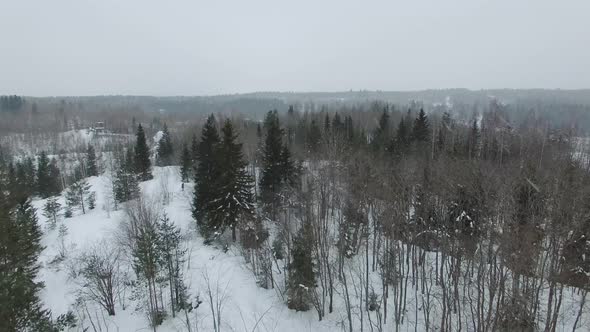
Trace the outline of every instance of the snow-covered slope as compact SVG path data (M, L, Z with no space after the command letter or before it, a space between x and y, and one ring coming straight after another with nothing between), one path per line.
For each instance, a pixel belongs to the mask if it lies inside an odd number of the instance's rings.
M319 322L314 311L299 313L289 310L275 291L263 289L257 286L253 274L249 271L241 254L233 247L226 253L219 249L203 245L203 240L194 229L190 211L190 184L183 192L177 167L154 168L154 179L141 184L142 190L156 202L161 201L161 192L170 191L170 202L162 208L174 223L181 227L186 238L190 257L185 274L192 301L198 296L204 302L190 314L191 325L197 324L200 331L213 331L213 324L206 294L207 284L204 275L208 273L212 288L219 285L220 290L225 292L227 299L222 310L222 330L287 331L341 331L337 322L329 319ZM76 210L73 218L61 219L55 229L50 229L46 219L38 213L44 231L43 244L46 248L40 257L43 265L39 278L46 283L42 298L47 307L57 314L71 310L76 313L82 309L75 307L77 284L69 278L68 265L74 263L77 256L103 240L114 246L114 238L124 214L122 210L109 212L107 208L110 197L110 179L106 176L88 178L97 196L96 208L84 214ZM149 330L149 323L143 311L137 311L128 291L125 311L120 302L116 308L116 316L110 317L99 308L88 302L89 313L104 325L102 331L129 331ZM185 323L186 317L178 317L174 319L169 317L157 331L186 331ZM60 224L67 226L67 235L61 239L59 235ZM33 202L40 213L45 200L37 200ZM58 263L50 263L60 256L65 251L65 259ZM91 323L87 320L79 323L87 328ZM60 197L60 202L65 205L64 197Z

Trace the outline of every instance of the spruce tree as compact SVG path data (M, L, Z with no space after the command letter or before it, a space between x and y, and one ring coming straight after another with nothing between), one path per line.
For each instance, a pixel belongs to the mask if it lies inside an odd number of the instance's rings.
M409 145L409 130L408 125L404 119L402 118L399 123L396 135L396 141L398 146L404 147L408 145Z
M121 203L137 198L140 192L136 175L133 171L133 157L132 150L129 148L126 154L119 157L119 166L116 172L115 178L113 182L113 192L116 202Z
M51 196L58 195L61 193L62 189L62 180L61 173L57 165L56 159L52 159L49 165L49 185L47 193Z
M469 135L467 143L467 153L469 158L473 158L477 157L479 148L479 143L480 135L479 130L476 119L474 119L472 123L472 126Z
M356 137L355 130L353 123L352 116L349 115L345 117L344 127L345 135L346 140L350 143L354 142Z
M184 184L184 182L189 182L190 177L191 178L193 167L192 161L191 154L186 144L183 144L180 162L181 167L180 171L181 175L181 180Z
M13 195L19 190L19 184L17 176L17 171L14 164L12 162L8 164L7 177L5 185L7 191Z
M188 305L188 297L183 279L182 270L182 266L185 261L186 250L181 247L182 238L180 229L170 222L168 216L164 214L157 226L159 250L170 289L170 295L171 311L174 318L176 312L184 308Z
M421 109L418 116L415 120L412 135L414 140L421 142L428 142L430 137L430 133L428 119L423 109Z
M149 310L150 320L153 326L161 325L163 317L162 307L163 303L159 303L160 300L158 295L159 283L159 278L163 263L161 252L161 242L157 226L157 220L144 220L137 225L134 237L135 244L132 251L133 262L133 266L137 279L136 286L148 289L149 297Z
M57 198L49 198L46 202L43 209L43 215L49 220L53 227L54 226L55 226L57 222L57 218L60 210L61 210L61 205L57 200Z
M68 189L66 193L66 202L69 208L74 208L79 207L84 215L86 211L86 207L88 207L88 198L91 193L90 190L90 186L84 178L73 183Z
M282 138L283 132L280 126L277 111L269 111L266 116L264 123L266 134L262 151L263 155L262 160L262 172L260 181L261 197L267 211L271 210L274 218L277 202L277 195L280 191L283 177L282 156Z
M334 116L332 120L332 129L334 133L338 133L342 130L343 124L340 116L338 112L335 112Z
M86 175L90 177L92 176L96 176L98 175L98 171L96 161L96 156L94 147L92 145L88 145L87 152L86 151L87 156L86 167Z
M288 301L288 307L297 311L306 311L310 308L312 289L316 287L315 275L314 270L312 247L310 244L314 242L312 226L309 222L304 222L303 226L299 230L293 241L292 261L289 267L290 276L289 280Z
M309 127L308 132L306 136L308 152L312 153L316 153L319 151L320 143L321 145L322 134L319 126L315 120L312 120Z
M209 204L216 196L216 191L215 182L219 175L218 159L215 153L220 140L214 115L210 115L207 120L202 130L201 142L199 144L198 154L199 162L196 169L195 180L195 188L193 202L193 217L197 222L201 232L207 239L214 231L214 229L209 228L210 224L205 220L207 215Z
M217 149L217 154L219 169L219 176L215 182L217 190L214 198L210 204L208 212L210 221L215 225L215 229L222 232L225 227L231 227L232 231L232 239L236 241L236 227L238 222L247 222L254 217L254 206L252 194L253 181L246 171L247 164L244 159L242 151L242 144L237 142L237 135L230 120L226 120L222 129L222 140Z
M40 268L38 258L42 250L41 241L42 232L39 227L35 211L31 204L30 200L26 199L12 207L15 204L9 204L7 200L0 201L0 261L0 309L0 330L7 331L39 330L35 327L43 321L47 321L47 312L42 309L40 300L38 295L43 286L41 282L37 281L37 275Z
M26 198L30 196L37 190L36 181L37 173L33 161L29 156L21 162L17 162L15 168L15 181L13 186L14 190L11 194L16 200L20 200Z
M174 153L173 149L172 140L168 128L166 124L164 124L162 132L162 136L158 142L157 153L157 162L159 166L167 166L172 165Z
M379 120L379 125L373 133L372 137L371 144L376 151L382 151L386 149L390 143L391 138L390 127L390 117L389 112L387 108L385 108Z
M196 134L193 134L191 140L191 151L190 151L193 168L193 171L195 167L196 167L199 155L199 143Z
M298 183L299 175L299 169L295 163L292 159L290 150L285 144L281 150L280 161L281 179L283 187L288 186L293 187Z
M134 151L135 153L134 165L135 173L137 174L140 181L146 181L152 179L153 177L151 170L150 152L147 144L145 134L141 124L139 124L136 135L136 143Z
M51 180L49 172L49 164L50 162L45 151L42 151L38 158L36 180L37 188L37 192L42 198L46 198L50 196L51 186Z

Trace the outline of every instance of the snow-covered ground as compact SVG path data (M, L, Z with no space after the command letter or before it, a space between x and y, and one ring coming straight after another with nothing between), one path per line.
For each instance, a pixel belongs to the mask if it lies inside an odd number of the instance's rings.
M335 321L329 319L319 322L313 310L303 313L289 310L275 290L266 290L257 286L253 275L248 268L244 259L234 246L226 253L219 249L203 245L203 240L194 229L190 212L191 186L187 185L183 192L177 167L156 168L154 170L154 179L141 184L142 191L152 198L155 204L162 204L162 211L167 213L171 221L180 226L187 240L190 257L185 274L192 301L198 296L204 302L190 314L191 323L198 322L199 331L213 331L211 315L205 292L207 287L204 275L208 274L213 287L219 286L228 296L222 310L222 330L253 331L341 331ZM124 216L124 211L108 211L110 195L110 180L105 176L89 178L89 183L97 194L96 208L84 214L76 210L73 218L61 219L55 229L50 229L46 219L40 213L45 200L34 200L44 232L43 244L46 248L40 258L43 266L38 277L46 283L42 298L47 307L56 315L70 310L77 311L74 305L78 286L69 278L67 265L75 262L77 256L101 241L115 246L114 237ZM104 331L134 331L149 330L149 323L143 311L136 311L134 302L127 298L126 309L119 303L114 317L107 316L103 310L88 303L91 315L98 315ZM185 316L174 318L168 318L157 331L186 331ZM164 190L170 192L170 202L164 206L159 196ZM59 235L60 223L67 226L67 234L62 241ZM65 245L66 259L59 263L51 263L62 252ZM89 321L84 321L80 327L89 327ZM65 206L64 196L59 201Z
M49 154L60 154L64 152L81 152L86 150L88 144L92 144L96 149L101 150L108 146L118 144L124 144L130 141L134 135L107 133L109 132L98 133L91 129L80 129L56 133L15 134L0 136L0 144L11 149L13 155L18 156L33 156L43 151Z
M288 309L277 288L268 290L257 286L255 278L239 249L239 245L230 245L228 252L214 246L206 246L196 230L191 215L192 186L188 184L182 189L178 167L154 167L154 180L141 183L141 189L145 197L182 229L189 257L184 274L192 302L198 297L203 303L189 314L189 320L193 331L213 331L213 321L206 288L219 289L219 296L227 296L221 311L222 331L339 331L348 330L344 290L342 283L335 280L334 313L327 313L323 320L319 322L316 311L312 308L306 312L297 312ZM44 233L43 244L46 248L40 259L43 266L38 277L46 283L41 297L47 307L56 315L72 310L81 317L91 315L95 324L101 324L99 331L150 331L149 323L144 310L136 310L138 303L131 299L131 288L122 295L116 306L116 316L110 317L97 305L87 302L88 310L84 311L76 300L76 293L80 286L70 277L68 267L76 263L76 257L97 245L117 246L115 238L125 214L122 208L116 211L110 209L112 198L111 182L108 174L97 177L92 177L88 180L97 195L96 209L83 214L77 210L72 218L61 219L53 229L41 214L45 200L38 199L34 201ZM364 330L370 331L369 316L375 323L379 317L374 313L363 312L363 279L364 253L362 247L358 255L346 260L344 269L348 279L354 331L360 330L361 319L364 319ZM404 321L399 326L399 331L422 331L426 327L424 309L425 299L418 286L413 286L408 275L406 279L407 295L407 305L403 314ZM566 287L557 330L570 331L579 309L580 295L575 289ZM432 306L430 314L430 328L436 331L441 319L440 308L441 288L436 286L429 290L432 294ZM186 317L181 313L175 318L168 317L157 331L186 331ZM392 295L387 307L389 314L383 331L393 330L395 326L393 315L395 303ZM369 279L376 294L382 295L381 281L378 269L369 273ZM437 257L433 252L426 252L424 266L431 278ZM588 331L589 316L587 312L578 325L577 331ZM463 320L463 327L470 330L468 309L461 318L452 313L452 319ZM89 318L81 318L75 331L81 331L88 326L93 331ZM541 287L541 307L547 303L548 287ZM545 311L541 309L536 319L542 327ZM122 270L133 276L133 270L123 261ZM60 237L60 225L67 226L67 234ZM471 298L463 298L463 306L473 305ZM277 280L282 283L283 276L276 275ZM56 262L56 257L65 257L62 261ZM63 195L59 202L65 206ZM455 322L452 329L458 329Z

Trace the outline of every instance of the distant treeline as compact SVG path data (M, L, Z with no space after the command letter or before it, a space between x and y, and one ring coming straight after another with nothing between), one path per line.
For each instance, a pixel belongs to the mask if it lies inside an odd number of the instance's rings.
M0 127L0 131L10 131L27 132L31 130L61 130L88 126L97 121L105 122L114 132L127 132L134 126L130 123L121 123L122 114L131 115L135 120L146 123L158 118L165 122L194 123L203 120L206 115L212 113L230 116L236 115L260 121L268 110L275 109L284 114L292 104L298 112L346 109L353 111L371 109L375 103L387 103L399 109L423 109L430 114L452 113L457 120L470 121L475 114L482 114L490 109L492 104L500 104L514 127L535 119L542 119L550 123L552 128L573 129L580 135L586 135L590 130L590 90L544 90L540 89L522 90L505 89L488 90L447 89L404 92L367 91L299 93L260 92L256 93L195 97L180 96L172 97L132 96L56 97L33 97L1 96L1 110L16 114L5 118ZM18 116L22 113L33 114L31 118Z

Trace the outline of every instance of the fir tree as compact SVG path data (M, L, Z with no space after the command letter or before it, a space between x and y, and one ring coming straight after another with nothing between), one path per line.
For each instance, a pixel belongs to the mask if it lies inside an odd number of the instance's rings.
M174 153L173 149L172 140L168 128L166 124L164 124L162 132L162 136L158 142L157 153L157 161L158 165L163 166L167 166L172 165Z
M191 155L186 144L183 144L180 163L181 167L180 171L181 175L181 179L183 183L185 182L189 182L190 177L191 178L193 166L192 161Z
M292 261L289 267L290 276L289 280L288 301L288 307L297 311L307 311L310 306L312 290L316 286L314 269L312 247L310 244L314 242L312 226L309 222L304 222L303 226L299 230L293 241Z
M430 133L428 119L423 109L421 109L418 116L415 120L412 135L414 140L421 142L428 142L430 137Z
M199 162L196 170L195 179L195 192L193 202L193 216L199 225L201 232L205 238L209 238L209 236L215 230L208 228L211 225L205 221L208 209L208 205L214 198L216 193L215 182L219 175L219 168L217 164L218 159L215 154L217 146L220 140L214 115L210 115L202 130L201 141L199 145Z
M87 156L86 167L86 175L90 177L92 176L96 176L98 175L98 171L96 161L96 156L94 147L92 145L88 145L87 152L86 151Z
M136 135L136 143L134 151L135 152L134 167L135 173L137 174L140 181L145 181L149 180L153 178L151 171L151 165L149 149L147 145L145 134L141 124L139 124Z

